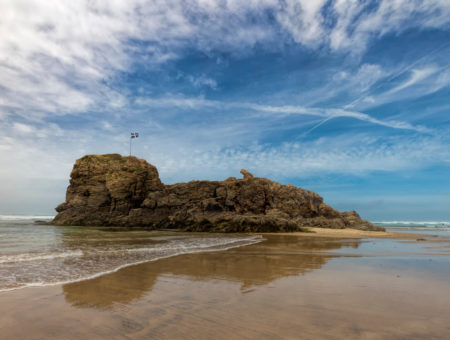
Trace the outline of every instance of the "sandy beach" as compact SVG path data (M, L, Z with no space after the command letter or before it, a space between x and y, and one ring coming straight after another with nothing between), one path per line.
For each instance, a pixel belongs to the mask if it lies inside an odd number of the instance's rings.
M182 255L129 267L94 279L62 285L21 289L0 293L0 333L2 339L195 339L327 339L333 338L372 339L442 339L450 337L450 328L447 317L450 312L450 297L448 290L450 279L450 259L449 240L428 238L424 241L416 241L417 235L395 235L347 230L321 230L316 234L310 233L288 234L264 234L265 242L223 251ZM381 234L392 239L380 238Z

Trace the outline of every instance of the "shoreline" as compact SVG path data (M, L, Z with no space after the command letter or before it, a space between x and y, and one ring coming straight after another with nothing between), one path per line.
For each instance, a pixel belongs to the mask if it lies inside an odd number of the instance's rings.
M156 232L162 231L167 232L193 234L191 235L205 234L207 235L214 234L226 236L232 234L238 235L261 236L261 240L241 245L225 247L221 249L203 249L190 252L175 254L137 262L122 265L118 267L108 271L97 273L87 277L70 280L51 283L41 283L31 284L23 286L3 289L0 289L0 295L6 293L29 288L60 287L64 285L92 280L107 275L112 274L129 267L158 261L179 256L195 254L202 254L227 251L231 249L244 248L265 241L264 236L283 236L307 238L330 239L383 239L424 240L423 237L439 237L436 235L432 235L408 233L403 233L380 231L367 231L349 228L341 229L310 227L312 228L305 228L306 231L300 232L275 232L262 233L258 232L252 233L216 233L194 232L185 232L177 230L153 230ZM436 240L426 240L431 242ZM95 227L86 227L90 229Z
M87 228L98 228L108 230L126 231L145 230L145 231L182 233L203 234L209 234L228 235L232 234L241 235L282 235L305 236L328 237L332 238L335 237L351 238L355 239L362 238L378 238L401 239L415 239L429 237L433 238L440 237L440 235L426 234L406 232L391 232L375 230L367 230L348 228L333 228L311 227L302 227L303 231L292 231L270 232L229 232L185 231L181 229L148 229L144 227L105 226L87 226L76 226L74 227ZM52 223L52 221L36 221L35 225L40 225L59 226ZM387 228L384 226L374 225L378 227Z
M80 226L75 225L69 227L76 227L90 229L101 229L113 231L138 231L161 232L167 232L193 234L207 234L228 235L232 234L241 235L283 235L306 236L329 237L362 238L404 238L411 239L421 237L438 237L438 235L413 233L407 232L391 232L375 230L366 230L350 228L333 228L311 227L302 227L303 231L291 231L269 232L238 232L196 231L186 231L182 229L155 229L138 226L137 227L119 226L96 226L92 225ZM66 225L58 225L51 223L53 221L36 221L34 225L46 225L50 226L63 227Z
M99 278L103 276L115 273L121 270L129 267L158 261L170 258L184 255L197 254L207 253L212 252L219 252L226 251L231 249L243 247L262 242L264 241L264 238L258 239L259 234L248 234L248 236L254 236L254 239L248 239L246 244L235 245L231 244L222 245L222 248L218 249L200 249L192 250L189 252L183 252L169 255L165 255L155 258L121 265L113 269L102 272L97 273L86 277L63 281L43 283L38 283L28 284L23 286L3 289L0 288L0 294L23 289L29 288L52 287L56 287L79 282L88 281L94 279ZM234 241L237 242L243 242L244 240L240 241Z

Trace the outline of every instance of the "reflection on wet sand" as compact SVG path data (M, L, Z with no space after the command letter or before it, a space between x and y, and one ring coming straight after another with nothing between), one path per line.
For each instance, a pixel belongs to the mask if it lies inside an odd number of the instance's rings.
M66 300L74 306L81 307L93 307L103 309L112 308L115 303L126 304L140 299L146 292L150 291L160 276L167 275L184 276L192 280L224 280L240 283L242 292L249 292L256 286L265 285L282 277L302 275L322 267L329 259L338 255L329 254L325 251L347 247L358 248L360 240L330 239L323 240L312 237L294 237L287 235L267 235L265 241L253 245L221 252L193 254L169 258L128 267L113 273L89 280L63 285L63 290Z

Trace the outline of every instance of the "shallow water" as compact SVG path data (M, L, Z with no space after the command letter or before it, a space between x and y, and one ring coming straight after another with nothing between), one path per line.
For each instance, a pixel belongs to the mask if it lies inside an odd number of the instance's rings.
M25 217L3 216L0 220L0 291L15 289L30 286L39 286L72 282L94 277L117 270L130 265L188 253L223 250L244 245L252 244L261 241L262 237L241 235L187 234L168 232L155 232L143 230L116 230L111 228L97 227L60 227L45 225L35 225L34 220L49 220L49 217Z

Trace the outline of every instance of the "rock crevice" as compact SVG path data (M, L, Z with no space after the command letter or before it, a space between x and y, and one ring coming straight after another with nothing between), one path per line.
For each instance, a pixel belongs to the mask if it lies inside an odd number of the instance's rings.
M55 208L58 213L52 223L56 225L85 225L98 226L103 225L152 228L157 229L175 228L190 231L234 232L265 232L298 231L305 227L350 228L369 230L378 230L379 228L364 220L354 211L341 213L325 204L319 194L290 185L285 185L263 178L254 177L250 172L241 169L242 179L231 177L223 181L194 181L169 185L165 185L160 181L157 169L146 161L132 156L126 157L116 154L88 155L77 160L71 173L70 183L66 193L66 201Z

